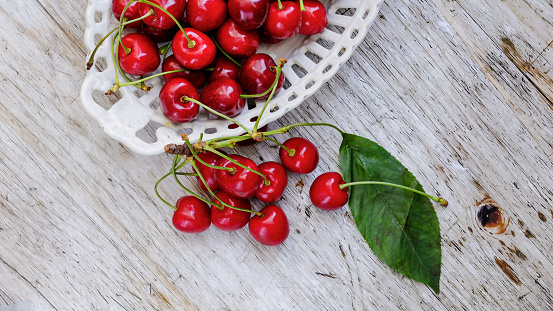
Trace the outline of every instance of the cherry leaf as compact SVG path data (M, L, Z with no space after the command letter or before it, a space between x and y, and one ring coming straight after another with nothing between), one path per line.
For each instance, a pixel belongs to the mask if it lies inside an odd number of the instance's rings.
M380 260L396 271L410 278L428 285L437 293L439 292L439 282L441 267L441 250L439 222L436 213L430 200L424 196L404 189L383 185L354 185L349 187L350 196L349 205L358 229L370 247ZM397 184L423 191L422 187L413 175L395 158L387 151L376 143L368 139L355 135L344 133L339 155L341 169L346 182L373 181L379 181Z

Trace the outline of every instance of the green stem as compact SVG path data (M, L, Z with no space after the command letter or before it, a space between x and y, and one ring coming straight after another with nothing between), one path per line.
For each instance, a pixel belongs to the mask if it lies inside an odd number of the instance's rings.
M235 64L239 67L243 66L238 62L221 48L220 46L213 36L211 36L211 38L214 43L219 51Z
M284 60L282 59L278 61L280 62L276 68L276 76L272 86L271 87L271 92L259 114L253 129L253 132L257 132L258 126L262 116L270 101L273 97L276 91L279 79L281 75L282 71L282 67L284 64Z
M303 12L305 12L305 8L304 5L303 0L299 0L300 11Z
M180 69L176 70L163 72L153 75L137 80L119 84L119 87L122 87L130 85L134 85L139 84L153 78L159 77L168 74L182 72L191 71L187 69Z
M266 135L283 134L289 131L291 128L299 126L327 126L331 127L336 130L341 134L345 133L344 132L336 126L328 123L296 123L281 128L270 131L263 133Z
M165 179L167 177L172 174L172 171L166 174L157 181L154 187L154 190L158 198L164 203L172 208L176 211L177 209L175 206L169 203L164 199L162 197L159 193L158 191L158 187L161 181Z
M294 156L295 154L295 149L290 149L286 147L281 143L274 139L267 137L265 137L265 139L270 141L278 145L286 151L287 151L290 157Z
M207 149L210 151L228 160L238 166L242 168L252 172L262 177L264 181L264 182L268 182L268 180L265 175L240 163L226 155L214 149Z
M170 173L174 176L174 178L179 186L180 186L187 192L193 196L209 205L211 205L214 203L202 197L190 190L185 186L182 184L178 178L176 164L174 161L173 166L173 167ZM188 162L188 160L186 160L183 164L189 163ZM179 166L180 167L183 165Z
M203 164L204 165L211 168L218 169L226 170L232 173L233 173L237 170L233 168L223 167L217 166L209 164L202 160L197 154L194 147L192 145L189 140L190 139L186 139L185 142L193 156L194 160L196 160ZM197 171L199 175L200 174L201 175L199 171Z
M352 182L344 184L340 184L338 188L343 189L350 186L359 185L382 185L394 187L410 191L424 196L429 198L434 201L444 206L448 205L448 201L440 197L436 197L419 190L405 186L392 183L377 181L360 181L358 182Z
M283 6L281 0L278 0L278 9L281 10L283 9Z
M240 95L240 98L256 98L264 96L270 93L275 89L281 74L282 68L277 66L276 65L275 70L277 70L276 77L274 81L270 87L267 90L262 93L258 94L244 94Z
M227 116L216 111L197 100L190 98L186 96L181 97L182 102L183 101L190 101L195 103L199 105L210 112L218 116L228 120L236 124L244 129L247 133L251 133L251 131L240 123L233 119Z

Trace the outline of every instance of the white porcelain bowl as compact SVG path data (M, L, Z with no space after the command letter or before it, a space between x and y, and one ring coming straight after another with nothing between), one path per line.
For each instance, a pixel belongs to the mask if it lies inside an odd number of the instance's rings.
M168 121L159 110L158 97L163 79L159 78L149 80L146 84L153 87L149 92L144 92L133 86L122 87L119 94L111 95L103 94L113 86L115 80L113 60L110 45L113 35L96 52L95 65L89 70L81 88L81 102L85 109L100 125L109 136L119 141L136 153L147 155L163 153L165 145L172 143L182 143L181 134L186 133L194 143L203 132L203 140L221 137L239 135L244 131L239 128L229 129L230 121L209 117L208 113L202 110L196 120L187 123L177 124ZM363 41L379 10L382 0L321 0L327 9L329 26L322 33L312 36L299 35L275 45L261 45L258 51L269 54L276 60L283 58L288 59L283 71L288 82L270 103L270 110L266 110L260 122L260 127L277 119L300 104L315 92L334 75L342 64L347 61L356 47ZM111 0L90 0L86 13L87 28L85 32L84 42L89 52L93 50L97 42L116 25L116 21L111 15ZM259 101L248 106L235 120L252 129L255 118L263 107L264 101Z

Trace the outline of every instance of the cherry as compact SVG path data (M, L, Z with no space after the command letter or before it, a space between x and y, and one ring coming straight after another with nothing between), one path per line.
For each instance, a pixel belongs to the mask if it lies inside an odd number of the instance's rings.
M263 208L260 212L262 216L254 215L249 222L249 229L250 233L255 240L264 245L271 246L281 245L287 238L289 234L289 222L284 212L280 207L271 204Z
M223 0L188 0L186 12L188 22L192 27L204 32L208 32L216 29L227 19L227 3Z
M203 69L215 60L216 51L216 47L213 41L206 35L202 32L193 28L184 28L184 31L190 40L190 43L182 31L178 31L173 40L172 48L174 54L177 59L185 68L192 69ZM193 46L188 45L192 43Z
M346 188L340 189L339 185L346 184L341 174L334 172L327 172L317 177L312 184L309 193L311 202L318 208L329 211L338 209L345 205L348 201L348 193Z
M260 42L258 30L246 30L239 28L231 18L228 18L216 31L216 40L223 51L231 56L239 58L246 58L256 53Z
M231 208L225 206L220 210L217 205L211 205L211 220L214 226L223 231L235 231L245 226L250 220L251 213ZM237 198L222 191L218 191L216 195L219 199L215 199L212 201L216 204L220 204L219 200L231 206L251 210L251 203L246 199Z
M209 205L194 196L184 196L177 200L176 206L177 210L173 213L172 222L174 227L180 231L188 233L199 233L208 229L211 224L211 213Z
M292 37L299 33L302 22L302 16L299 5L292 1L281 1L283 2L274 2L270 4L269 12L263 27L264 27L271 36L276 39L284 39ZM283 5L279 7L280 3Z
M264 27L262 27L259 29L260 37L260 41L266 44L273 45L271 44L276 44L284 40L282 39L277 39L275 38L269 33L267 31Z
M174 73L166 74L162 76L166 82L172 79L177 77L181 77L186 79L193 84L196 89L201 89L205 84L207 80L207 73L202 70L192 70L188 69L185 71ZM182 70L186 69L176 58L174 55L170 55L163 61L161 69L162 69L162 72L165 72L177 70Z
M228 78L221 78L223 79L218 79L208 84L202 91L200 95L200 101L209 107L229 117L235 116L241 112L245 106L246 100L240 97L243 93L243 91L239 83L235 80Z
M122 70L132 75L136 75L138 76L153 72L158 68L161 61L157 46L151 38L143 34L137 33L131 33L122 37L121 40L125 48L119 43L118 54L119 60Z
M308 35L312 35L317 34L323 31L326 27L328 23L327 16L327 12L324 6L320 1L316 0L303 0L303 3L305 10L301 12L302 19L301 26L299 32L301 34Z
M228 8L229 14L232 19L240 28L247 30L255 29L261 27L265 21L268 13L270 1L268 0L228 0Z
M174 27L177 25L171 17L161 10L148 4L140 2L139 5L139 11L141 16L147 14L153 7L155 14L144 19L144 23L152 27L160 29L169 29ZM183 16L184 12L186 8L186 0L148 0L151 2L163 8L173 16L178 19Z
M317 167L319 160L319 153L317 147L307 139L299 137L295 137L287 140L282 145L286 148L281 147L279 150L279 157L284 167L289 171L300 174L306 174L312 172Z
M281 164L277 162L269 161L270 162L265 162L259 165L259 171L269 180L270 184L268 185L261 183L254 196L259 200L265 203L269 203L277 201L281 198L286 187L288 182L286 170Z
M197 100L199 99L199 95L195 87L187 80L181 77L177 77L165 83L165 85L161 88L159 96L160 102L160 107L162 112L166 118L173 122L180 123L188 122L196 118L199 112L199 105L190 101L183 101L184 96Z
M213 70L209 78L208 82L212 82L218 79L223 78L229 78L237 80L239 75L240 67L225 56L217 56L212 64Z
M228 159L222 158L217 162L217 166L229 168L233 168L234 172L222 169L215 170L215 179L221 190L233 196L245 199L254 196L255 193L262 181L262 177L259 175L251 171L237 165ZM259 169L255 162L248 158L234 154L227 156L237 162L251 169L259 172Z
M154 42L159 43L163 43L171 41L176 33L179 29L179 28L175 26L175 27L168 29L160 29L152 27L147 25L142 25L144 26L140 29L140 33L142 33L148 36L153 39Z
M131 0L112 0L112 11L114 16L119 20L121 16L122 12L125 7ZM124 16L131 20L135 19L140 17L139 7L138 2L133 2L127 9ZM138 28L143 25L143 21L141 20L127 25L124 27L131 28Z
M270 88L276 79L276 64L272 57L264 53L258 53L245 60L241 67L238 81L246 94L261 94ZM277 88L275 94L281 89L284 83L284 75L282 72L277 83ZM260 97L263 98L268 98L270 94Z
M198 169L198 173L201 174L208 186L212 191L217 191L219 188L214 175L216 169L207 166L201 163L200 161L196 160L196 164ZM201 160L211 165L215 165L221 158L220 156L214 153L210 152L201 152L196 154ZM205 185L202 181L198 175L197 177L197 181L201 189L206 191L208 190Z

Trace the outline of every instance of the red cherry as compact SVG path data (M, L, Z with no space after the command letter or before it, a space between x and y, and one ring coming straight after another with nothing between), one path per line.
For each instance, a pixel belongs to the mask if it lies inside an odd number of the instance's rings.
M223 158L217 162L216 166L226 167L235 169L234 173L229 172L228 170L220 169L216 170L215 175L215 179L221 190L233 196L245 199L253 196L258 188L262 180L261 176L249 170L243 168L239 166L227 159ZM245 166L251 169L259 172L259 168L252 160L242 156L234 154L228 155L228 157Z
M205 34L193 28L184 28L186 35L195 43L194 47L190 48L189 43L182 31L178 31L173 40L172 48L174 54L177 59L185 68L192 69L203 69L215 60L216 51L216 47L213 41Z
M201 163L200 161L196 160L196 164L199 172L202 176L206 182L209 188L213 191L217 191L219 188L218 184L216 183L214 174L216 169L207 166ZM197 153L198 157L205 162L211 165L215 165L221 158L220 156L214 153L210 152L201 152ZM206 187L198 175L197 181L201 189L207 191Z
M328 23L327 16L327 12L324 6L320 1L316 0L303 0L305 11L301 12L302 20L301 26L299 32L301 34L308 35L312 35L317 34L323 31L326 27Z
M237 81L229 78L221 78L223 79L218 79L208 84L202 91L200 95L200 101L209 107L229 117L233 117L241 112L245 106L246 100L239 96L243 94L243 90Z
M218 79L223 78L229 78L237 80L239 76L240 67L233 62L225 56L216 56L214 63L212 64L213 70L209 78L208 82L212 82Z
M145 3L140 2L139 5L140 16L146 15L153 7L155 14L147 17L142 21L146 24L152 27L160 29L168 29L172 28L176 26L176 24L172 18L161 10L150 5ZM173 16L178 20L179 18L183 16L186 6L186 0L148 0L151 2L158 5L166 10Z
M317 177L312 184L310 190L309 194L311 202L318 208L329 211L338 209L345 205L348 201L348 193L346 188L340 189L339 185L345 184L343 177L338 172L327 172Z
M255 197L259 200L265 203L269 203L277 201L281 198L286 187L288 182L287 175L285 168L279 163L270 161L271 162L265 162L259 165L259 171L266 176L266 178L270 181L270 185L266 185L262 182L255 194Z
M223 0L188 0L186 12L188 22L192 27L204 32L209 32L219 27L227 18L227 3Z
M130 49L130 53L127 54L121 44L119 45L118 52L119 60L122 70L132 75L142 75L153 72L158 68L161 61L157 46L151 38L143 34L137 33L131 33L124 36L121 40L126 48Z
M228 0L228 8L229 14L232 19L240 28L247 30L255 29L261 27L265 21L268 13L270 1L268 0Z
M268 44L270 45L279 43L280 42L284 40L282 39L277 39L275 38L269 33L267 31L264 27L262 27L259 29L260 37L260 41L263 43Z
M177 210L173 213L172 222L174 227L180 231L188 233L199 233L208 229L211 224L211 213L209 205L194 196L183 196L176 203Z
M251 218L248 226L250 233L255 240L264 245L271 246L279 245L285 241L289 234L289 222L283 210L279 207L271 204L263 208L260 212L262 216L255 215Z
M246 58L256 53L260 42L258 30L246 30L239 28L231 18L228 18L216 31L216 40L223 51L232 56L238 58Z
M199 90L205 85L207 78L207 73L202 70L192 70L188 69L185 71L163 75L163 77L166 82L172 79L177 77L181 77L186 79L193 84L195 88ZM162 72L166 72L170 71L187 69L181 64L180 64L174 55L170 55L163 61L162 66Z
M251 213L230 208L225 205L221 211L216 205L211 205L211 220L214 226L223 231L235 231L245 226L250 221ZM251 203L246 199L242 199L234 197L222 191L218 191L216 195L221 201L229 205L239 208L251 210ZM220 201L214 198L213 202L218 204Z
M122 12L125 7L131 0L112 0L112 11L114 16L119 20L121 16ZM132 20L140 17L139 7L138 2L133 2L127 9L125 12L125 16L130 20ZM142 19L127 25L124 27L131 28L138 28L143 25Z
M302 21L302 16L299 5L292 1L282 1L282 9L279 9L279 2L271 2L268 15L263 27L269 32L274 39L284 39L292 37L299 33Z
M159 29L146 25L142 25L144 26L140 29L140 33L142 33L148 36L153 39L154 42L159 43L163 43L171 41L176 33L179 29L178 27L174 27L169 29Z
M261 94L270 88L276 79L276 70L273 68L276 64L272 57L267 54L262 53L258 53L245 60L240 69L240 73L238 81L246 94ZM275 93L276 94L282 87L284 83L284 74L281 72ZM259 98L268 98L269 94L261 97Z
M291 156L288 151L281 147L279 150L279 156L284 167L289 171L300 174L306 174L312 172L317 167L319 160L319 153L317 147L307 139L299 137L295 137L289 139L282 144L295 153Z
M162 112L166 118L173 122L180 123L188 122L194 119L199 114L199 105L190 101L185 101L181 98L185 96L199 101L199 95L195 87L187 80L183 78L177 77L165 83L165 85L161 88L159 96L160 102L160 107Z

